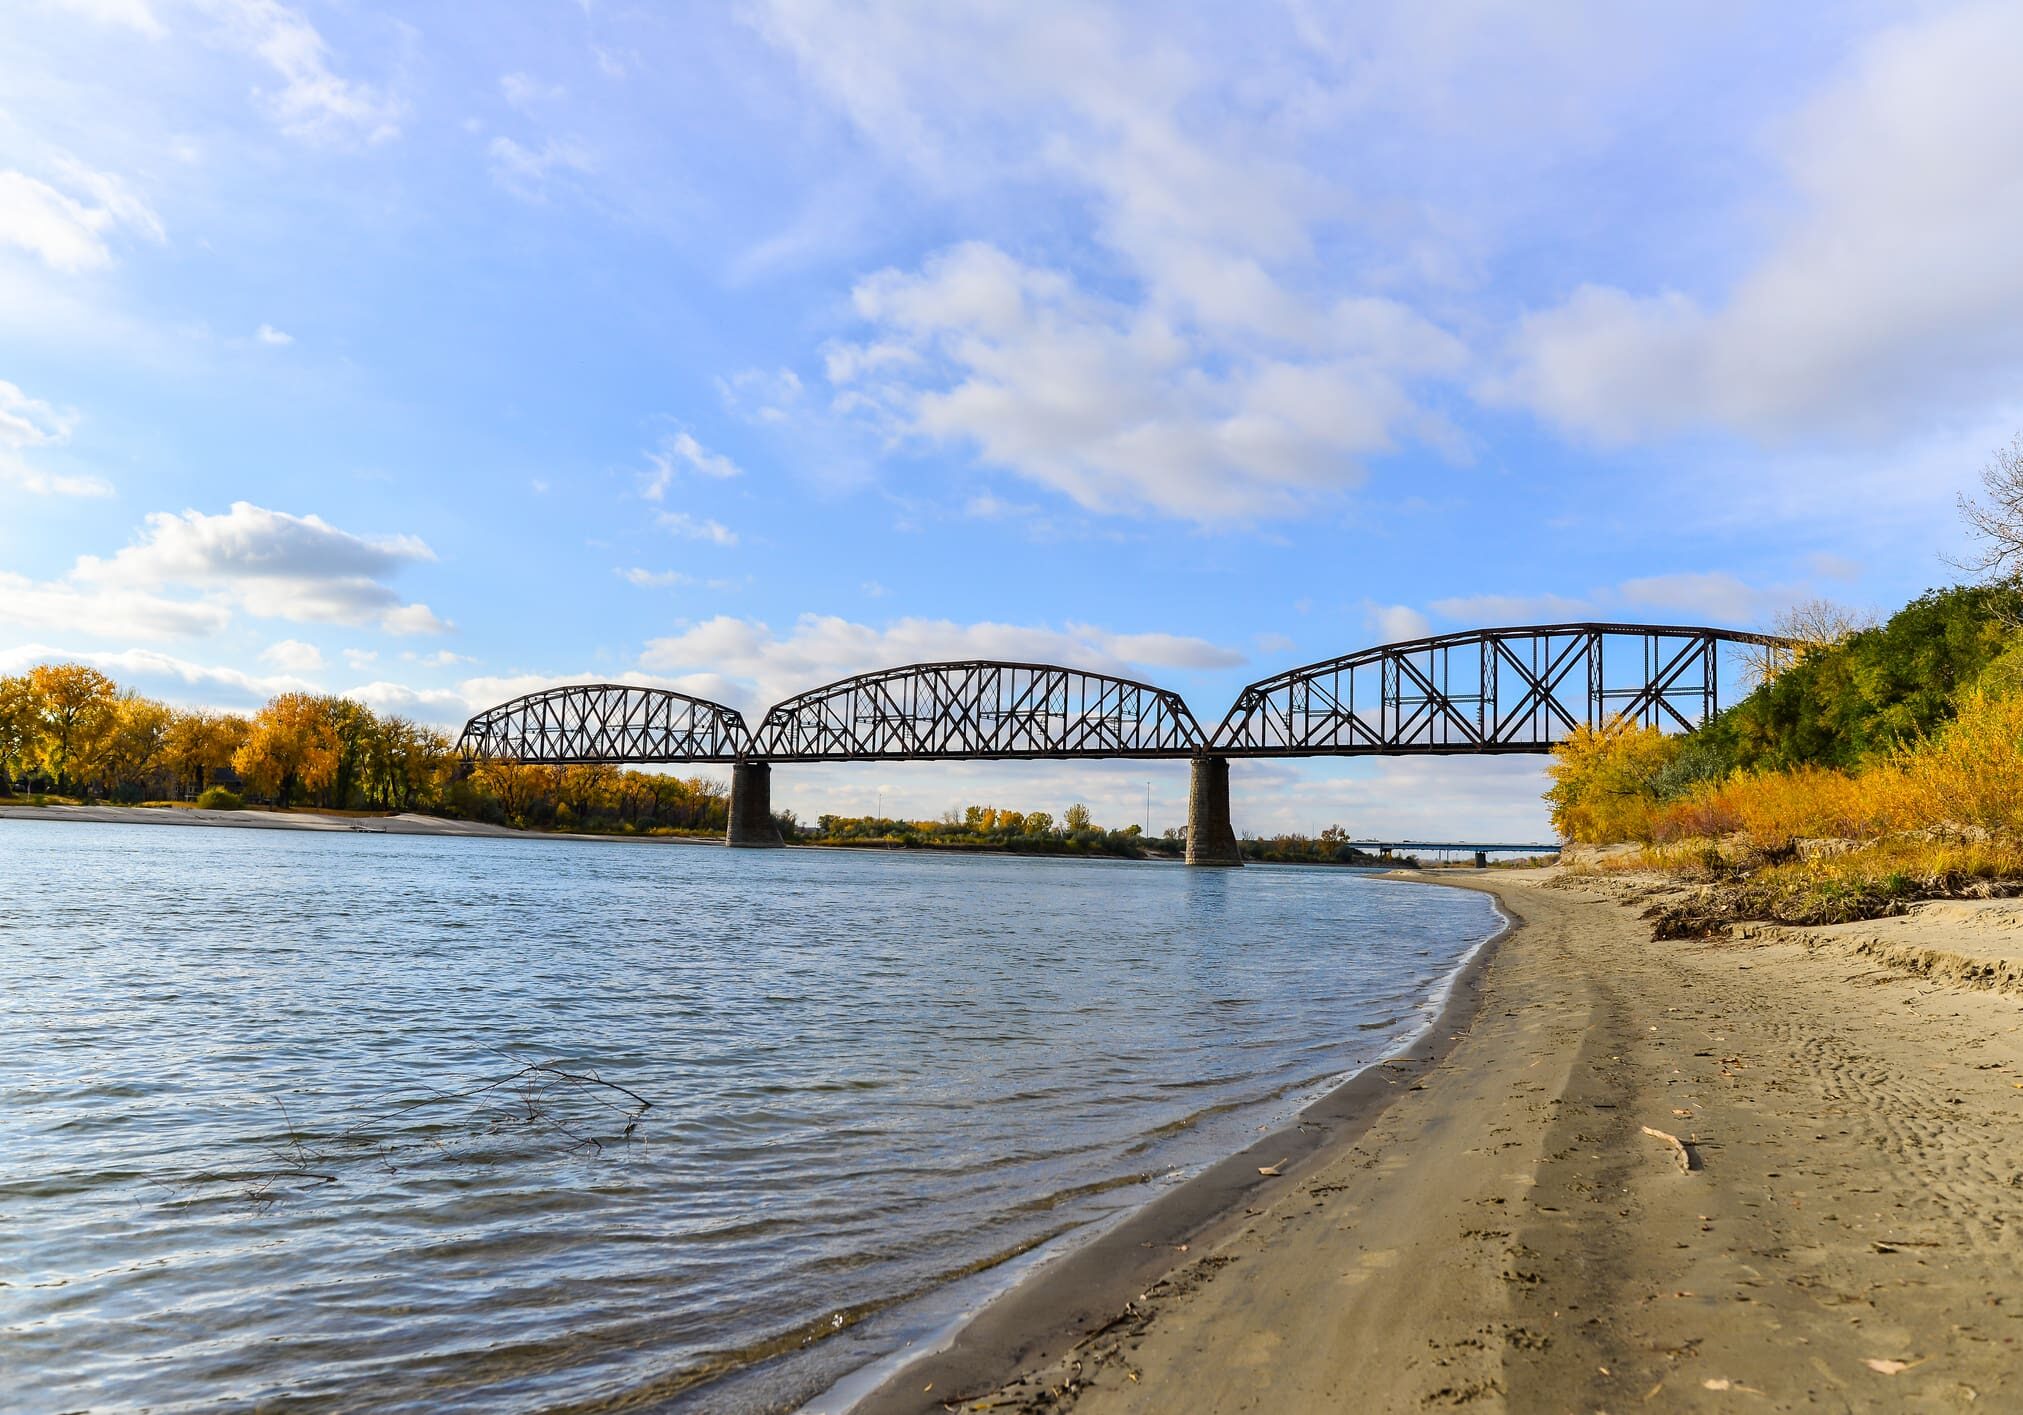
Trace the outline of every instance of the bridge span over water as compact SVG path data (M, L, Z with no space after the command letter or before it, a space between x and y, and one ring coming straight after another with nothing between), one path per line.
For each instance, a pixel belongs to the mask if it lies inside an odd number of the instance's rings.
M1719 628L1615 623L1575 623L1473 630L1388 644L1287 670L1247 686L1213 728L1204 727L1178 693L1133 679L1058 665L996 661L921 663L863 673L802 692L768 709L755 730L733 707L670 690L610 683L557 687L515 698L470 718L459 744L464 756L538 764L724 764L733 768L727 843L740 847L781 844L770 810L770 771L776 763L963 760L1186 759L1192 762L1187 849L1189 864L1241 864L1228 808L1231 758L1544 753L1577 728L1619 721L1688 732L1719 709L1724 656L1783 654L1793 645L1778 637Z

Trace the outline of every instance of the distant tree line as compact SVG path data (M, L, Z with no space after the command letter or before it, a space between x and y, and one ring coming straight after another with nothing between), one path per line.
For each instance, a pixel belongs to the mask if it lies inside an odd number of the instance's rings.
M0 796L20 791L125 804L164 800L234 808L250 800L284 809L299 805L341 810L418 811L529 828L628 833L716 833L726 826L727 787L706 777L680 778L602 766L549 767L485 761L466 771L446 734L397 714L379 713L349 698L303 693L282 693L252 714L179 709L124 689L104 673L85 665L59 662L0 679Z

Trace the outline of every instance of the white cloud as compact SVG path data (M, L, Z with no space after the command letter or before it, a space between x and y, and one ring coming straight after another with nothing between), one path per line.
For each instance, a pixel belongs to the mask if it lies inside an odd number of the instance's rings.
M160 37L165 31L146 0L57 0L59 6L98 24L118 28L129 28L149 37Z
M282 347L290 345L294 342L293 336L269 324L263 323L258 327L255 337L259 343L271 346Z
M30 397L16 385L0 379L0 485L10 485L32 494L101 497L112 495L112 487L96 477L53 473L31 462L27 449L54 447L67 441L78 420L74 412L59 410L41 400Z
M738 545L739 536L735 532L714 519L700 519L681 512L663 511L656 514L656 524L676 535L689 539L705 541L726 547Z
M1430 633L1430 625L1424 614L1403 604L1386 606L1366 601L1363 607L1365 627L1380 635L1383 643L1395 643L1425 637Z
M1757 621L1773 608L1791 601L1794 596L1790 588L1758 589L1727 572L1683 572L1624 580L1618 591L1625 602L1638 608L1662 610L1691 616L1697 622L1710 622L1717 625L1743 625Z
M194 0L200 9L216 21L223 42L260 60L282 81L279 90L254 92L284 133L307 140L383 142L398 135L402 104L375 87L339 76L332 67L329 48L319 31L303 15L276 0Z
M788 421L804 393L802 381L794 371L784 367L772 371L748 369L717 381L719 396L726 409L739 416L755 422L776 424Z
M1130 677L1142 677L1141 669L1199 669L1225 667L1244 662L1244 655L1200 639L1159 633L1121 634L1084 624L1068 624L1065 629L986 622L962 624L947 620L905 618L879 628L833 616L803 615L785 636L759 621L718 616L673 635L649 641L639 659L644 670L687 674L687 682L714 677L718 691L704 694L755 711L794 693L859 672L901 664L978 658L1052 663Z
M182 637L216 633L231 621L230 606L209 598L191 600L175 599L144 589L82 585L63 580L39 582L12 572L0 571L0 621L43 632L73 633L108 639Z
M1299 160L1302 83L1249 78L1247 66L1197 62L1162 24L1135 27L1084 6L944 7L779 0L757 8L753 21L874 144L936 191L1050 180L1069 186L1113 260L1093 260L1094 279L1036 266L979 241L952 247L913 271L887 270L858 284L854 300L866 337L828 345L824 359L839 411L864 418L886 435L956 446L1098 510L1165 514L1206 522L1286 514L1360 483L1363 462L1410 440L1455 450L1460 442L1417 393L1420 384L1457 378L1469 359L1458 339L1397 299L1375 292L1355 263L1316 261L1316 237L1337 219L1341 200Z
M622 579L637 588L670 588L694 583L692 576L672 570L653 571L638 567L620 569L614 572Z
M1704 623L1720 627L1744 627L1763 622L1773 611L1808 597L1813 592L1804 584L1753 585L1726 571L1671 572L1629 579L1577 597L1550 593L1524 594L1482 594L1442 598L1429 606L1442 618L1467 627L1494 627L1603 620L1649 621L1654 615L1675 622Z
M684 468L707 478L725 480L743 475L741 469L728 457L711 452L686 430L663 438L658 448L645 453L652 470L642 478L640 493L646 499L657 501L664 499L667 490Z
M260 654L261 659L287 672L298 673L312 672L325 666L323 656L315 645L293 639L283 639L271 645Z
M154 591L171 585L192 588L222 596L256 617L355 625L372 624L395 634L436 632L446 627L425 605L405 603L385 581L405 566L435 559L427 545L413 536L363 537L340 529L314 515L296 516L240 501L222 514L152 512L140 540L109 558L81 556L69 577L78 584L111 590Z
M487 148L493 179L500 187L520 199L537 203L546 202L551 182L569 174L585 175L595 170L595 160L589 149L574 139L548 137L539 148L529 148L508 137L498 136Z
M1430 607L1443 618L1472 627L1498 627L1582 621L1596 619L1598 612L1593 600L1548 593L1530 595L1484 594L1443 598L1432 602Z
M1086 294L1064 273L1027 266L987 244L972 243L941 252L914 275L890 269L858 283L854 307L877 331L874 344L908 346L919 358L864 381L864 361L832 356L829 364L847 377L839 388L838 408L871 417L893 435L973 447L982 460L1049 487L1096 511L1154 511L1204 522L1292 513L1318 495L1360 484L1363 458L1393 449L1401 435L1426 433L1437 420L1416 405L1405 383L1414 375L1454 372L1464 357L1457 343L1402 307L1380 301L1343 302L1334 345L1324 356L1288 359L1224 339L1208 339L1146 306L1125 305Z
M0 244L25 250L56 271L71 273L103 267L112 261L108 237L123 231L156 243L165 240L165 231L156 213L116 176L94 170L60 155L49 164L54 184L18 170L0 170Z
M366 650L355 648L346 648L342 651L347 665L354 670L362 669L376 662L379 656L377 650Z
M159 681L212 692L221 691L238 704L257 703L284 691L316 691L314 684L292 674L254 675L229 667L202 664L151 649L134 648L112 651L54 647L46 644L28 644L0 651L0 671L11 672L43 662L82 662L98 668L123 683L146 690Z
M2010 394L2023 367L2023 263L2015 259L2013 232L2023 227L2023 106L2015 102L2013 55L2023 51L2023 9L2001 2L1935 9L1869 39L1838 78L1776 136L1788 183L1787 212L1760 256L1723 295L1709 300L1673 289L1644 295L1592 284L1521 321L1504 371L1481 388L1491 401L1527 406L1560 427L1609 442L1711 425L1759 436L1884 437L1932 426Z
M523 72L510 72L501 76L499 83L501 93L509 105L525 113L541 104L558 100L566 96L566 90L560 85L538 80Z

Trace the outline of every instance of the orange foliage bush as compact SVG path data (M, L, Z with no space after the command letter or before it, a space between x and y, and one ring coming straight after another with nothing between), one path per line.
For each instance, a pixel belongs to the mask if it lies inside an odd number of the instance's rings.
M1804 837L1862 837L1881 827L1877 787L1884 772L1873 770L1858 776L1814 765L1782 771L1736 775L1723 782L1700 788L1684 800L1660 809L1654 822L1654 838L1660 842L1744 832L1759 844L1779 846Z

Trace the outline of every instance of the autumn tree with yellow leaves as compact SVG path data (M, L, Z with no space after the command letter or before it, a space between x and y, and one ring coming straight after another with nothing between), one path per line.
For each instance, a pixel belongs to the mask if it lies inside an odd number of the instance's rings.
M284 808L291 804L297 791L319 791L333 782L339 767L339 739L325 699L299 692L278 695L254 716L246 741L234 752L233 768L256 792L269 797Z
M31 669L27 680L40 705L48 743L47 764L60 789L68 785L70 766L79 744L90 744L105 727L118 693L117 685L106 674L85 665L70 663L41 665Z

